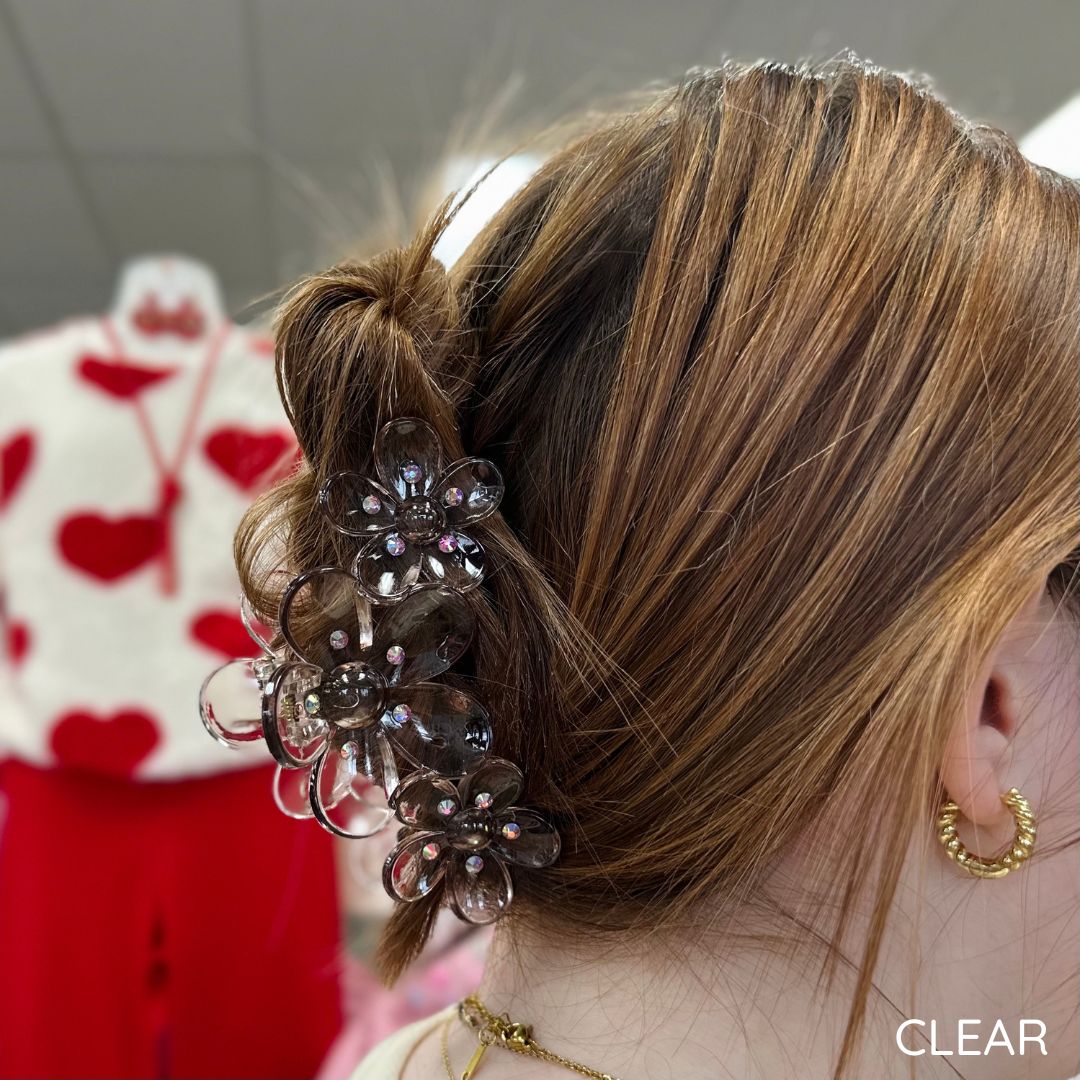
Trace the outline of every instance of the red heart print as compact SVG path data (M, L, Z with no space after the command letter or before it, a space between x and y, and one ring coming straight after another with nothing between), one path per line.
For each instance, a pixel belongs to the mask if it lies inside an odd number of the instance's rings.
M28 431L23 431L16 434L6 441L0 449L0 510L10 503L24 478L31 464L34 451L34 436Z
M67 518L60 527L57 539L60 550L65 560L74 567L102 581L111 582L140 568L163 550L164 531L159 517L134 515L112 519L93 513L84 513Z
M153 368L117 360L105 360L92 356L84 356L78 366L79 375L85 380L114 397L123 400L132 399L143 390L176 374L176 368Z
M258 432L236 426L220 428L210 434L204 442L204 451L208 459L243 491L250 491L256 488L271 468L279 463L283 457L295 444L291 438L279 431Z
M78 710L67 713L58 720L51 733L51 749L58 763L63 766L123 778L129 777L160 741L159 729L152 716L141 710L130 708L119 710L110 716L98 716L88 711Z
M201 644L221 654L226 660L251 655L255 647L239 616L231 612L218 610L201 613L191 623L190 631L193 638Z
M13 665L19 665L25 658L29 651L31 640L30 631L27 623L15 621L8 621L6 628L6 648L8 657Z

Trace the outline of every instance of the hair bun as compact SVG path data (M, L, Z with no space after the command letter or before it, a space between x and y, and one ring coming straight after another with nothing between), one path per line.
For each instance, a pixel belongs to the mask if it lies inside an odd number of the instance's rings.
M426 254L422 259L414 249L393 249L382 253L367 263L344 264L326 276L325 286L328 315L340 308L350 319L362 311L364 319L370 319L372 331L380 321L390 333L410 337L426 361L437 360L456 327L457 303L443 264Z
M277 365L282 397L306 458L320 474L354 465L356 448L369 441L382 423L393 415L419 415L428 418L446 439L456 425L439 373L458 336L458 302L445 268L431 254L438 232L429 229L408 247L388 250L367 261L344 263L300 281L285 299L277 319Z

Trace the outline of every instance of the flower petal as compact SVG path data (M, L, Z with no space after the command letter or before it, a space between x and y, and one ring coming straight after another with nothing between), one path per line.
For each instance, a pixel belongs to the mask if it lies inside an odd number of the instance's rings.
M492 724L484 708L468 694L442 684L422 683L389 691L381 721L396 750L414 766L435 771L445 776L460 776L479 762L490 750L493 738Z
M537 868L548 866L557 859L561 847L559 833L543 816L527 808L509 807L495 814L495 833L490 846L509 862L526 867Z
M352 536L367 536L393 529L395 521L396 498L380 484L355 472L345 471L330 476L319 492L320 507L331 524L342 533Z
M426 895L443 877L448 859L448 849L443 839L433 833L409 831L407 835L394 849L386 859L383 870L383 884L388 894L402 902L412 902ZM427 845L438 845L437 852Z
M275 803L285 815L298 820L307 820L313 817L309 794L309 786L311 766L298 769L286 769L278 766L274 773L272 789Z
M513 763L501 758L488 758L465 776L460 785L462 802L466 805L476 805L477 796L482 794L490 797L486 807L494 814L513 805L518 799L524 789L524 779L521 770Z
M483 578L485 558L484 552L480 544L464 534L454 531L446 531L437 540L423 546L423 570L426 577L432 581L463 593L478 585Z
M432 428L423 421L412 418L401 418L386 424L377 435L374 450L376 470L383 485L402 499L430 492L441 470L441 451L438 437Z
M244 743L256 741L263 737L261 709L262 686L273 669L273 661L266 656L252 659L237 659L220 666L208 675L200 689L199 702L200 718L210 735L224 745L233 748Z
M475 617L470 604L454 591L438 587L421 587L412 592L399 604L388 611L378 624L369 662L392 685L408 685L437 675L448 669L468 648L475 626Z
M411 775L391 794L389 802L399 821L407 826L432 831L443 831L448 820L461 806L457 785L429 770ZM443 812L438 808L443 803Z
M362 548L355 560L353 571L365 595L374 603L392 603L403 598L419 579L421 571L421 550L413 543L404 539L399 533L393 532L387 535L378 535Z
M460 460L451 464L439 478L432 493L433 499L443 508L447 522L453 529L486 518L496 510L504 494L504 484L500 472L493 463L485 459L473 457Z
M319 688L324 673L310 663L289 663L279 665L265 685L262 704L262 729L269 749L277 762L285 768L299 768L309 764L325 749L330 729L326 722L317 716L309 716L304 706L305 698Z
M498 856L490 848L467 856L456 851L450 861L447 871L448 897L455 911L463 920L478 925L490 924L498 919L510 905L513 895L513 886L509 873Z
M327 671L340 664L359 660L372 641L372 626L370 606L359 590L357 580L340 568L322 567L299 575L289 584L282 597L280 612L280 625L285 640L298 657Z
M385 827L392 818L392 812L386 803L382 784L392 780L396 787L396 770L391 751L384 737L375 729L375 738L365 738L369 733L336 731L326 752L320 757L311 774L309 792L311 806L317 820L329 831L346 838L361 838L373 835Z

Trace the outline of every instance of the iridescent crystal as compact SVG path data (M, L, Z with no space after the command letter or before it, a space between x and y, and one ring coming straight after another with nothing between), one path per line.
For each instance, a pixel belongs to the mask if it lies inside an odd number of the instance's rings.
M423 470L416 462L407 462L401 466L401 474L406 483L413 484L418 484L423 475Z
M447 507L456 507L460 505L464 498L464 494L461 488L457 487L451 487L444 493L444 502Z
M405 649L401 646L396 644L391 646L387 649L386 658L391 665L397 666L403 663L405 658Z
M318 694L310 691L303 699L303 706L304 710L308 716L314 716L318 714L320 707L320 698Z
M436 843L430 842L421 847L421 855L426 861L431 861L437 858L440 851L440 846Z
M388 553L393 556L400 556L405 550L405 542L401 536L396 533L392 533L386 538L385 547Z
M457 548L457 541L453 534L443 534L438 541L438 548L444 553L453 553Z
M474 805L481 809L488 809L492 806L493 798L489 792L481 792L476 795L474 801Z
M475 876L481 872L484 866L484 861L482 857L478 855L471 855L465 861L465 868L468 873Z
M329 641L332 648L336 650L344 649L349 644L349 636L344 630L336 629L330 634Z
M412 719L412 709L406 704L402 703L395 706L391 711L391 716L393 724L398 727L401 727Z
M359 751L358 744L354 741L350 740L342 745L339 750L340 756L345 759L355 758Z
M365 513L369 515L375 515L379 513L382 508L381 500L373 494L369 494L363 498L361 505Z
M503 836L506 840L511 841L517 840L521 834L521 826L514 822L509 822L504 824L501 830Z
M440 815L444 817L450 817L457 811L457 804L455 800L451 798L443 798L437 805L437 810Z

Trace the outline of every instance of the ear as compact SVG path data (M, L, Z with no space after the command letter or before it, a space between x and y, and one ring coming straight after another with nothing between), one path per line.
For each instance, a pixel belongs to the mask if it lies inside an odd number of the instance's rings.
M981 666L967 696L963 713L957 720L946 750L941 775L946 794L958 805L962 817L976 826L995 827L1011 817L1000 796L1013 784L1007 775L1010 748L1016 732L1018 681L1025 655L1031 648L1030 625L1045 591L1045 582L1042 578L1006 628L993 650Z

